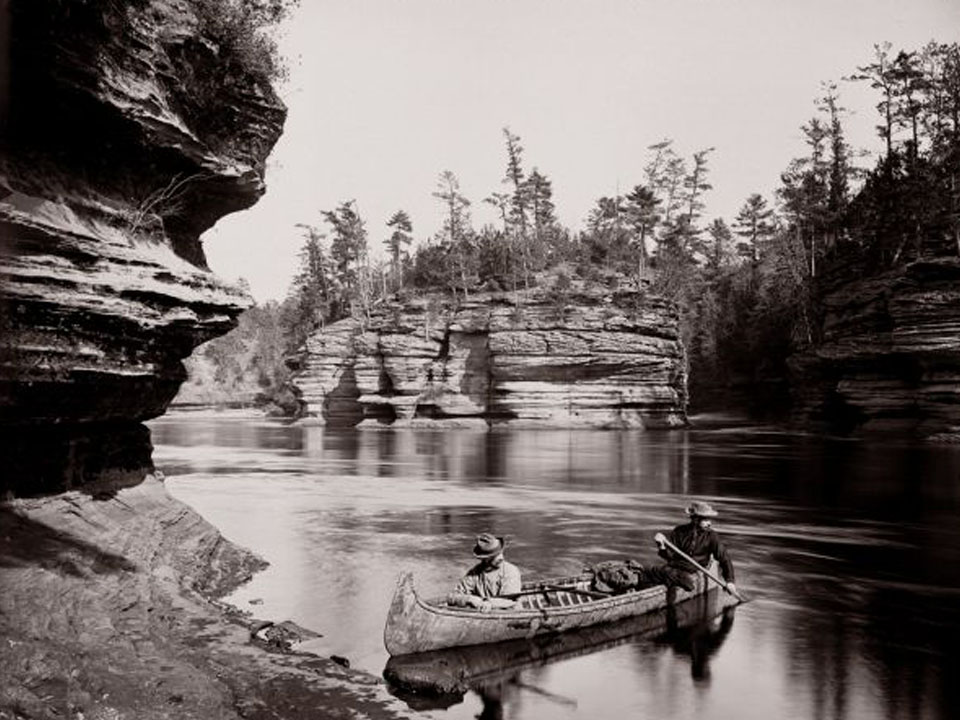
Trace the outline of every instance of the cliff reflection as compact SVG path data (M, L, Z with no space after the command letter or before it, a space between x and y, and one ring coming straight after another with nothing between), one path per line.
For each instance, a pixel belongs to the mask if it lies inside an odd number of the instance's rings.
M655 493L688 493L690 478L690 443L685 434L677 433L676 442L657 444L644 443L641 431L607 432L598 431L532 430L519 433L509 431L455 430L448 431L403 429L361 432L337 430L313 426L300 428L304 455L328 462L344 461L345 472L383 476L415 473L436 479L522 482L534 484L608 485Z

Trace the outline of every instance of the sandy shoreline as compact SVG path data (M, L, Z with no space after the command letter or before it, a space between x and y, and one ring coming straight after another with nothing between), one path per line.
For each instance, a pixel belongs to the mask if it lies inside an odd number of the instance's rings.
M407 706L389 695L379 678L343 667L331 660L310 655L282 653L250 639L257 622L215 601L263 567L258 558L231 544L190 508L171 497L157 475L147 475L141 482L101 483L55 496L0 502L0 718L150 719L155 718L388 718L417 717Z

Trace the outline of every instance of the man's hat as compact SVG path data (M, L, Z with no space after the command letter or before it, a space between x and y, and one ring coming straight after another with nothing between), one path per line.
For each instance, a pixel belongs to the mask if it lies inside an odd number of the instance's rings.
M691 517L714 517L718 516L718 512L712 508L710 504L700 501L695 501L686 507L686 514Z
M477 537L475 545L473 549L473 554L478 558L488 558L493 557L502 552L505 546L505 538L492 535L488 533L483 533Z

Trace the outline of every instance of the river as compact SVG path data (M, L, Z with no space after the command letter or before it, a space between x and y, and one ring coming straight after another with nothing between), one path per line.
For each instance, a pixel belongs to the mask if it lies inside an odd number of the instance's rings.
M960 447L818 438L706 416L691 430L665 432L562 430L343 431L297 426L241 413L173 413L150 423L156 466L166 474L168 489L218 527L226 537L264 557L271 565L228 599L265 620L291 620L324 635L308 645L317 654L345 656L352 666L380 676L388 659L381 634L398 573L412 569L425 595L443 594L472 563L473 536L488 530L508 537L507 557L529 577L573 573L593 561L628 557L655 562L653 535L683 521L683 507L692 498L708 500L721 512L715 523L735 562L738 586L750 602L703 626L622 640L599 650L531 667L484 691L470 691L449 706L425 710L440 720L501 717L516 720L619 717L781 719L960 718Z

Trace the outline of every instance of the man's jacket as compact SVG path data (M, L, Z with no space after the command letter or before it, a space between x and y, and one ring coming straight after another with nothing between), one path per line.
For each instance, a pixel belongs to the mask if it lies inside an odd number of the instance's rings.
M709 564L711 555L717 559L724 579L728 582L735 582L733 565L727 553L716 532L711 529L704 530L694 523L689 523L674 528L668 535L668 540L705 567ZM693 573L698 571L693 565L677 555L669 546L659 550L659 555L667 561L670 566L683 571Z

